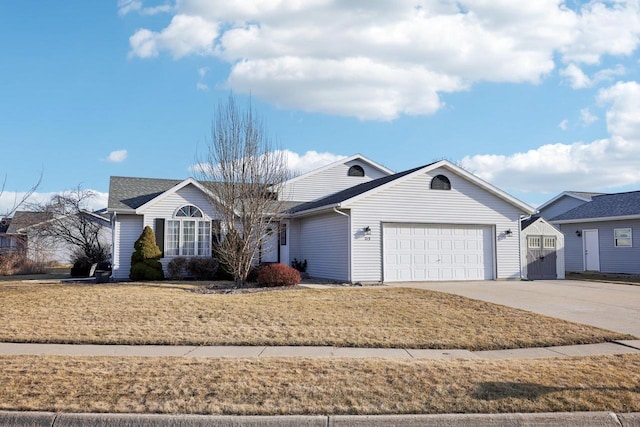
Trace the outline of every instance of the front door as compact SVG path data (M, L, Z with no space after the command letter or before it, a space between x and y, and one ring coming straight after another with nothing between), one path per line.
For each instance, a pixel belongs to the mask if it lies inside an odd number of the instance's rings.
M527 277L532 280L543 279L557 279L557 273L556 236L527 236Z
M585 271L600 271L599 254L599 248L598 229L595 230L584 230L582 234L583 236L584 260Z

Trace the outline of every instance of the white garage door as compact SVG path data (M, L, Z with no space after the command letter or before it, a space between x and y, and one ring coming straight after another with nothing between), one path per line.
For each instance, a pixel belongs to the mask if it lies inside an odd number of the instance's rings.
M493 235L491 226L472 225L424 224L385 224L383 229L384 255L384 280L389 282L400 281L483 280L493 279Z

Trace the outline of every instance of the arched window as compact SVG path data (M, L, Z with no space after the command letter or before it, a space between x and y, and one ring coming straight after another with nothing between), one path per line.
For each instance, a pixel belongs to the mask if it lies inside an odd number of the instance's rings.
M205 219L201 210L195 206L191 205L186 205L177 210L173 219L167 221L165 252L166 256L211 256L211 222Z
M175 216L178 217L186 217L199 218L203 217L203 215L200 209L192 205L188 205L183 207L182 207L176 212Z
M451 189L451 185L450 181L446 176L442 175L437 175L432 179L431 183L430 188L434 190L449 190Z
M348 176L360 177L364 177L365 175L364 169L360 166L358 165L354 165L349 168L348 172Z

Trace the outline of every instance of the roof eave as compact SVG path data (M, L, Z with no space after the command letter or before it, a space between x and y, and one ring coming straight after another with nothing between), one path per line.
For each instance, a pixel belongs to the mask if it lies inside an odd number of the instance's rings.
M335 204L326 205L307 210L305 210L289 214L288 213L288 217L293 218L297 218L301 217L310 216L320 212L333 210L335 208L340 208L342 204L338 203L337 204L333 203Z
M633 214L635 215L613 216L607 217L585 218L581 218L561 220L549 220L550 223L555 224L585 223L592 222L618 221L627 220L640 219L640 214Z

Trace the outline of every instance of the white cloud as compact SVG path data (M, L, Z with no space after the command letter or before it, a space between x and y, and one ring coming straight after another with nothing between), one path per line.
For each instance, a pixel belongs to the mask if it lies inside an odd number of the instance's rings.
M599 91L598 102L609 107L606 114L606 120L609 137L589 142L560 143L550 144L525 152L508 155L476 155L463 158L461 164L479 176L503 188L520 191L530 191L559 192L569 189L579 189L599 191L621 186L640 184L640 169L637 164L640 153L640 84L636 82L621 82Z
M621 65L611 68L602 69L596 72L592 78L585 74L580 67L573 63L572 63L560 71L560 75L565 78L573 89L579 89L591 87L603 82L611 81L614 77L624 75L626 72L625 68Z
M203 91L208 91L209 87L203 80L210 69L207 67L202 67L198 69L198 71L199 79L196 85L196 89Z
M173 9L171 5L167 4L163 4L156 6L147 7L143 7L143 4L141 0L118 0L117 6L118 8L118 13L121 15L125 15L131 12L135 11L143 15L149 15L147 16L155 15L159 13L164 13L169 12Z
M407 0L368 2L364 8L359 2L339 2L327 0L269 0L265 1L181 0L176 3L174 16L170 24L159 32L142 28L130 37L131 55L148 59L166 51L175 58L191 55L213 55L231 64L226 86L238 92L249 93L281 107L378 120L391 120L401 115L423 115L433 113L443 106L440 94L466 90L476 81L538 83L556 68L554 58L560 57L567 65L561 72L575 88L592 86L598 77L590 78L579 68L581 64L598 64L604 55L628 55L638 47L640 32L639 0L594 0L569 8L563 0L541 0L522 2L511 0Z
M140 29L129 38L131 49L129 55L133 57L147 58L157 56L161 50L169 50L175 59L192 54L205 55L214 53L214 41L218 36L218 24L210 22L198 16L176 15L165 29L158 33L145 29Z
M0 218L6 213L12 211L16 204L23 199L26 194L25 192L4 191L0 196ZM36 192L32 194L18 210L28 210L33 206L45 204L50 201L53 196L64 191L60 191L58 192ZM87 204L87 208L94 211L100 209L106 208L108 203L108 193L101 192L94 190L89 190L95 194L95 197L89 200Z
M106 159L108 162L117 163L123 162L127 158L128 154L127 150L123 149L119 150L112 151Z
M118 8L118 13L121 15L125 15L133 11L138 11L142 9L142 1L138 0L118 0L117 6Z
M572 63L565 68L560 71L560 75L566 78L569 82L570 86L574 89L580 89L589 87L592 85L592 81L579 67Z
M598 117L591 113L589 109L585 108L580 110L580 121L586 126L587 126L593 123L598 120Z
M567 119L563 119L558 125L559 128L564 131L567 130L569 122Z
M301 155L298 154L289 150L283 150L286 157L289 170L295 173L305 173L342 159L347 157L347 156L326 152L308 151Z
M335 154L327 152L308 151L301 155L295 152L288 150L278 150L283 154L290 172L295 175L305 173L347 157L347 156ZM211 175L211 165L207 163L197 163L188 168L189 172L198 174L204 171Z

